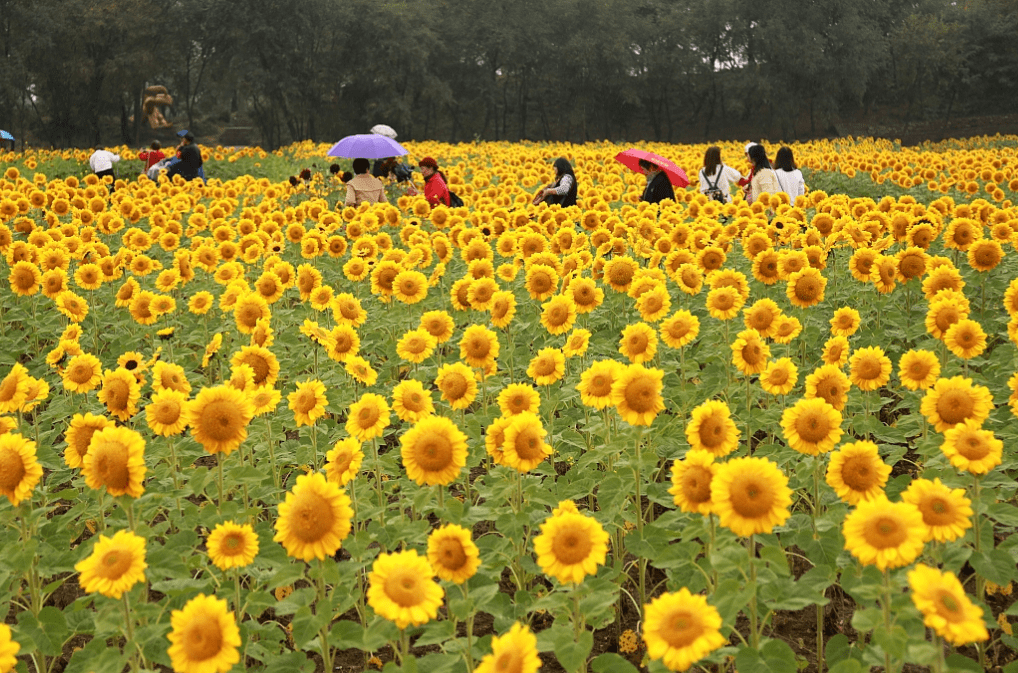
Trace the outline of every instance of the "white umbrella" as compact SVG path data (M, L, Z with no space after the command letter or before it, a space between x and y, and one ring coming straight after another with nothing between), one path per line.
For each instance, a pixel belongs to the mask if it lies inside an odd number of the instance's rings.
M398 134L392 127L384 124L379 124L374 126L370 130L371 133L387 137L395 140Z

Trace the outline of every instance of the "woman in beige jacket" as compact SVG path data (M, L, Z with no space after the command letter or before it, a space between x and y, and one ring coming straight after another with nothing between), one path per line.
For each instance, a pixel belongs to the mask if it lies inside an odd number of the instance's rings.
M756 144L749 148L749 158L753 165L750 184L747 194L747 201L751 204L757 200L759 196L764 193L773 194L782 191L776 175L766 155L766 151L762 145Z
M374 203L387 202L383 182L369 173L370 163L368 159L358 158L353 161L354 178L347 182L347 192L344 205L356 207L363 202Z

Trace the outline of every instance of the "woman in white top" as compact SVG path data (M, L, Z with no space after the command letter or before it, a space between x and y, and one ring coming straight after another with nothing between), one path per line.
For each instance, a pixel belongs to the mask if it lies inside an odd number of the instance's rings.
M805 185L802 173L797 169L791 148L783 147L778 151L774 164L775 173L782 190L789 195L790 201L793 205L798 196L805 194Z
M782 191L775 174L767 157L765 148L761 145L753 145L749 151L749 156L753 166L749 188L747 195L747 200L751 205L764 193L773 194Z
M722 163L720 148L716 146L711 146L705 152L703 168L699 171L699 190L711 200L715 200L715 195L719 193L726 204L732 201L730 184L737 184L743 177L739 171Z

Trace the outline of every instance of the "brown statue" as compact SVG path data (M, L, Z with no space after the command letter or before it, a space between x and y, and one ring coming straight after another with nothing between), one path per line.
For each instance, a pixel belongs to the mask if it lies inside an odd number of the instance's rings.
M160 110L160 106L173 105L173 100L164 86L155 85L145 89L143 101L143 114L152 129L167 128L174 125L167 121Z

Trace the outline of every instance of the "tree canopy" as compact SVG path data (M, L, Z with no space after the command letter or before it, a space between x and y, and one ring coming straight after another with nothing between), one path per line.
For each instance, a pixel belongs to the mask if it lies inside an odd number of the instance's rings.
M137 143L144 133L140 113L143 89L156 84L167 86L175 102L166 115L179 127L206 134L233 124L256 127L255 140L268 147L306 139L325 141L387 122L399 130L401 138L449 140L538 140L651 139L672 141L730 137L806 138L825 134L842 121L929 121L976 113L1009 112L1018 95L1018 5L1012 0L677 0L386 0L168 0L0 0L0 126L40 144L58 147L96 143Z

